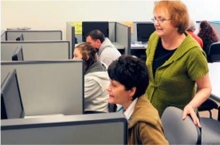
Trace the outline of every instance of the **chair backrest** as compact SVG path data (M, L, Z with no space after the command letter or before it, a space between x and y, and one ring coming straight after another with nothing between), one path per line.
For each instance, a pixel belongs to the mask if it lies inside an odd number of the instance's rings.
M216 43L212 43L210 46L209 51L209 55L208 53L211 62L220 62L220 42L215 42Z
M184 121L182 118L183 111L181 109L174 107L167 107L163 113L161 118L164 129L166 139L169 141L169 144L196 144L200 142L201 141L200 134L200 130L194 124L192 120L188 115Z

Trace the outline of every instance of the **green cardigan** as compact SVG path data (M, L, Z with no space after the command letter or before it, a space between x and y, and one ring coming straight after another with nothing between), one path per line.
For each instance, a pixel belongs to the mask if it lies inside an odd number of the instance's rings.
M208 73L208 66L204 51L200 47L196 41L187 33L185 34L187 35L185 39L182 43L176 50L172 56L161 66L157 69L155 73L155 78L153 72L153 64L154 56L157 45L159 38L155 31L151 36L149 40L148 45L146 52L147 57L146 64L148 68L149 78L149 85L146 92L149 100L154 106L158 110L160 117L167 106L175 106L181 109L183 109L185 105L189 103L194 96L196 92L196 84L194 81Z

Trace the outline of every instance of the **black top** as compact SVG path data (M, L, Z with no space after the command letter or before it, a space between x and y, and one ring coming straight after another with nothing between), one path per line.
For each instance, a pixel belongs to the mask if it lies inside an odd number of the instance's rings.
M153 74L155 74L157 68L161 66L165 62L172 56L176 49L172 50L166 50L162 45L161 39L159 39L158 43L154 57L153 66Z

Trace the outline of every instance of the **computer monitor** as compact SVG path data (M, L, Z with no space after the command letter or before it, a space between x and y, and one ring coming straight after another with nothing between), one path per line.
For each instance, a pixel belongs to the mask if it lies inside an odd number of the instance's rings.
M18 46L12 56L12 61L23 61L24 60L23 57L23 51L22 47L20 47Z
M137 40L142 42L146 42L148 41L150 36L155 30L154 24L149 22L150 23L137 23Z
M24 116L24 110L22 101L19 87L16 70L14 69L6 78L1 87L1 119L8 119L19 118L23 118Z
M86 37L90 31L91 32L92 30L96 30L96 29L101 31L105 36L105 37L109 37L109 23L105 21L99 22L95 21L97 22L91 22L93 21L89 22L84 22L86 21L82 22L82 41L84 42L86 41Z
M16 41L24 41L24 38L23 33L19 33L21 34L16 38Z

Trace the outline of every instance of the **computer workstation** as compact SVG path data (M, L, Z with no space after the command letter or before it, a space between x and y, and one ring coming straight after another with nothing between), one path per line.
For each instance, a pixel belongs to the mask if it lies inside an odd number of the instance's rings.
M24 111L23 104L20 91L19 84L17 76L17 73L15 69L14 69L10 72L9 72L7 76L4 80L1 86L1 120L4 119L11 119L20 118L24 118L25 113Z
M23 61L24 59L23 55L23 51L22 47L20 47L18 46L12 56L12 61Z
M6 144L119 144L124 145L128 143L128 132L127 128L128 128L126 119L122 113L104 113L100 114L75 115L55 117L39 118L19 119L1 120L1 143Z
M145 52L147 47L147 43L151 35L155 30L154 23L150 22L135 22L134 29L134 33L136 34L132 34L132 35L137 38L132 38L135 40L132 40L131 47L131 54L136 56L144 60L146 60L146 52Z
M19 61L1 62L1 78L6 78L8 73L15 69L16 69L19 82L19 86L22 100L25 113L25 117L27 116L60 114L67 115L79 114L83 114L84 110L84 95L83 91L84 85L83 65L82 61L66 60L46 60L44 61Z
M67 40L69 40L72 47L72 49L71 51L73 52L75 47L79 44L75 43L75 38L77 38L77 41L80 45L80 43L85 42L86 38L85 38L88 33L93 30L97 29L103 32L105 36L109 38L109 39L116 48L123 54L129 54L130 46L130 37L130 27L122 24L118 22L114 22L98 21L83 21L82 24L82 34L75 34L75 30L74 25L71 26L70 22L67 22L66 28L67 32Z
M15 51L16 51L17 47L22 47L23 57L24 60L55 60L66 59L70 59L72 58L72 54L70 54L70 45L69 41L59 40L61 41L5 41L1 42L1 60L4 61L11 61L12 58L11 58Z

